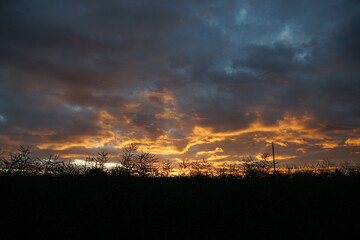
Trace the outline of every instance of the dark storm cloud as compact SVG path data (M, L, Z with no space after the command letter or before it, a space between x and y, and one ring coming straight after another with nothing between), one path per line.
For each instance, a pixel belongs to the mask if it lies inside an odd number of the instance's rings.
M264 46L260 45L254 46L248 46L243 52L247 52L243 59L235 59L232 66L234 69L243 67L251 69L257 71L266 73L270 72L274 72L280 74L287 73L293 71L296 66L295 57L296 51L291 48L281 44L273 46Z
M210 127L215 131L228 132L247 128L255 122L261 122L265 126L273 126L289 115L299 119L305 116L313 116L312 120L305 123L311 129L318 129L328 135L335 131L341 131L343 135L337 136L344 141L359 134L360 110L359 58L360 24L360 4L356 1L303 1L291 2L283 0L273 1L124 1L2 1L0 7L0 133L4 145L9 144L9 138L19 143L30 141L35 145L47 142L75 142L82 137L108 138L110 133L129 134L138 140L146 136L154 141L165 134L174 140L182 151L190 141L174 137L189 135L195 126Z

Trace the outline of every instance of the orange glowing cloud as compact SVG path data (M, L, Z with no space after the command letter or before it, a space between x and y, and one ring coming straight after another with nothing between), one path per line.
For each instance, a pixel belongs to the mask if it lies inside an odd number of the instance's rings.
M214 150L212 151L200 151L196 153L197 156L200 155L213 154L225 152L224 151L222 148L218 147Z
M293 159L297 157L296 155L281 155L277 154L276 157L276 161L279 160L286 160ZM257 159L261 160L262 158L261 153L260 153L256 155L256 159ZM268 160L272 160L270 157Z
M117 138L117 134L111 131L104 131L99 134L100 135L94 136L84 136L74 137L70 139L67 139L67 141L62 143L61 142L51 143L45 143L39 144L36 146L40 149L50 149L59 151L61 150L65 150L74 147L95 148L103 147L104 146L113 142L113 140Z
M346 140L345 143L346 145L351 146L360 146L360 138L350 138Z
M307 148L316 146L326 150L342 146L343 139L328 136L318 128L312 127L311 123L317 121L311 116L295 117L286 112L282 120L278 120L272 125L265 125L260 120L256 120L245 128L232 131L216 131L214 127L204 126L200 124L204 119L195 114L185 114L180 112L174 94L165 88L159 91L144 91L139 93L135 100L128 102L122 106L121 111L132 114L118 114L104 110L97 112L97 125L98 129L94 134L85 136L74 136L61 142L52 142L37 144L38 149L50 149L59 151L81 146L86 149L109 147L116 150L120 150L132 143L138 144L141 150L165 157L171 156L172 160L185 158L194 159L203 158L210 161L219 161L238 160L242 158L238 153L225 153L224 148L216 146L218 143L239 141L240 137L247 141L268 146L273 142L278 146L286 148L290 145L295 148L292 154L278 154L276 158L280 160L295 159L298 155L307 153ZM166 127L159 130L160 134L155 138L148 136L141 125L134 125L132 116L142 109L142 104L151 104L159 111L153 115L154 119L165 121ZM360 146L360 138L350 138L345 142L345 146ZM57 132L33 132L33 134L44 136L51 136ZM78 158L83 156L70 154L63 157L70 158ZM211 146L213 150L202 150L210 148L204 146ZM262 119L258 112L258 119Z

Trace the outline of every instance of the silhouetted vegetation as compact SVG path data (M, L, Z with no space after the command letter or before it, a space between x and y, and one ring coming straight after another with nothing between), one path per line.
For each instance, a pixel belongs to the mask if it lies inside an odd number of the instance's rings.
M123 150L117 166L109 169L105 164L113 160L106 152L100 151L94 156L89 156L83 165L79 166L64 161L57 155L52 155L45 159L36 157L29 147L20 147L16 152L7 155L0 151L1 166L0 185L3 195L0 201L2 208L0 228L1 239L15 239L19 234L38 239L215 239L353 239L357 234L357 221L360 211L360 167L346 163L336 167L326 158L320 165L296 167L297 166L278 167L273 172L273 162L268 160L269 154L263 154L261 161L248 157L239 162L214 166L204 159L197 161L182 160L177 166L169 161L159 162L154 155L139 151L136 145L132 144Z
M167 159L163 161L159 161L155 156L147 152L139 151L137 144L131 144L122 150L122 154L116 159L111 159L106 151L97 152L96 156L89 156L84 160L84 164L77 165L69 161L61 160L59 155L51 155L44 159L35 156L31 148L20 146L17 151L6 155L5 151L0 151L0 166L2 174L27 175L70 175L93 174L97 173L130 177L202 177L225 178L259 178L268 177L274 175L285 175L289 177L300 175L312 175L331 176L335 174L340 175L360 175L360 165L352 165L346 162L336 167L328 158L324 158L323 161L315 165L293 166L288 165L279 167L277 162L269 161L270 153L265 153L261 154L260 159L255 159L251 156L245 157L241 161L230 163L225 163L214 166L205 159L195 160L182 159L180 163L174 164ZM111 161L116 163L116 167L108 168L105 165Z

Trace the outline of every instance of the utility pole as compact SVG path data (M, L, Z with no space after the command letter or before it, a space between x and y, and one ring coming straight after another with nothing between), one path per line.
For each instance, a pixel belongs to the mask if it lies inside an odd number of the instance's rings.
M274 146L274 142L272 142L272 149L273 161L273 165L274 175L276 172L276 168L275 155Z

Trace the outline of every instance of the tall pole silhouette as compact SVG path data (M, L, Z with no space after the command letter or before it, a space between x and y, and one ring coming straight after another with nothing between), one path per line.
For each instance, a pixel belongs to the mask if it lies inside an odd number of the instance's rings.
M275 155L274 146L274 142L272 142L272 149L273 161L273 165L274 175L276 172L276 168Z

